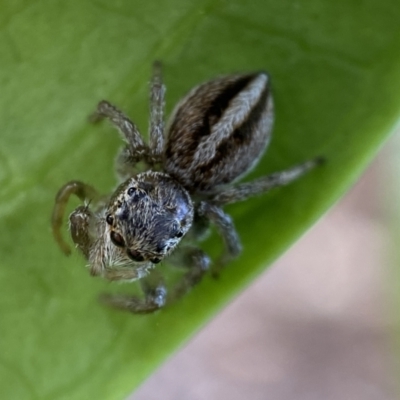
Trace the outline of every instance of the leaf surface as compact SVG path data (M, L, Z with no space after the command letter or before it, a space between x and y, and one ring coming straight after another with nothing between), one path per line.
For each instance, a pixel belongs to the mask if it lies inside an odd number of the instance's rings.
M1 0L0 5L0 110L1 132L0 161L0 215L2 230L0 236L0 399L76 400L81 399L122 399L215 314L320 217L355 180L393 128L400 115L400 8L395 0L279 1L275 0L231 1L185 1L181 0L141 1L55 1ZM52 239L49 222L55 194L61 185L73 178L85 181L108 193L116 183L113 168L114 157L122 141L108 125L90 126L86 119L100 99L107 99L123 108L145 133L148 119L147 93L151 62L156 59L163 59L169 110L193 85L221 74L264 69L272 75L276 112L276 123L273 139L267 153L248 179L282 169L318 155L325 156L328 163L294 184L253 200L226 208L233 216L244 246L243 256L227 267L218 282L208 277L182 301L154 315L134 316L101 307L95 300L100 292L123 288L90 277L79 254L65 258ZM214 255L220 244L214 235L204 246Z

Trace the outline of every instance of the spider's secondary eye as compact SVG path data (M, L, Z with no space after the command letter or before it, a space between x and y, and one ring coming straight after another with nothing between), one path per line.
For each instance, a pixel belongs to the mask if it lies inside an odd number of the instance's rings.
M127 251L127 255L134 261L140 262L145 260L144 259L144 258L138 251L129 249Z
M114 231L111 231L110 236L110 238L113 244L118 247L123 247L125 246L125 242L122 236L118 233Z
M183 231L181 230L181 226L178 222L174 221L172 225L172 236L170 237L175 237L179 238L183 236Z
M110 214L109 213L106 217L106 220L107 224L112 225L114 221L114 219L112 215Z
M160 262L162 260L159 258L155 257L150 260L153 264L156 264Z
M146 194L144 191L135 187L130 187L127 191L128 196L129 196L135 201L136 201L144 197Z

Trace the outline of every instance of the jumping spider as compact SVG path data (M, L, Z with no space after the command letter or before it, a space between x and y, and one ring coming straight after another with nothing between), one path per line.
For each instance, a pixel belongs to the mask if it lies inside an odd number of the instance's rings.
M52 217L53 234L64 253L69 254L70 248L61 235L62 222L68 200L72 193L85 203L75 209L69 217L70 231L73 242L89 262L91 276L101 276L112 281L134 281L142 278L144 298L121 295L103 295L102 300L112 306L136 313L149 313L161 308L169 301L177 299L198 283L209 268L210 259L203 251L191 243L202 236L210 222L214 224L224 241L224 252L214 264L213 271L217 275L222 266L241 253L240 241L231 219L223 210L221 206L239 201L294 181L319 163L319 159L311 160L286 170L263 177L248 183L229 185L253 168L263 153L270 140L274 114L269 78L265 72L259 72L226 76L209 81L194 88L177 105L164 136L164 101L165 87L162 81L160 62L154 62L150 93L150 144L145 143L135 124L126 116L107 101L99 102L93 120L107 119L119 130L126 144L117 158L117 174L122 182L110 196L102 196L91 186L79 181L68 182L58 192ZM162 280L146 278L155 265L169 256L171 262L186 268L186 273L181 281L168 293ZM139 172L138 166L145 164L146 172Z

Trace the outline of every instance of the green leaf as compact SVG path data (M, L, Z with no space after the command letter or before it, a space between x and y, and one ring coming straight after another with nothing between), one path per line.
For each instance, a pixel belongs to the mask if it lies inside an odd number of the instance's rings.
M0 172L1 263L0 270L0 398L54 400L69 399L121 399L252 280L331 206L356 178L391 131L400 114L400 8L395 0L351 0L294 2L289 0L217 1L191 1L175 0L149 1L127 0L55 1L1 0L0 5L0 115L1 127ZM96 301L98 293L105 290L130 290L129 286L116 286L90 277L80 256L64 257L51 236L50 219L55 193L62 184L71 179L85 180L107 193L115 184L113 160L121 140L108 125L92 127L85 120L100 99L108 99L128 112L145 132L147 128L147 88L153 59L163 59L169 111L177 100L195 84L223 73L267 69L272 75L276 109L276 124L273 140L265 157L249 178L285 168L318 155L326 156L328 163L294 184L253 200L226 208L233 216L244 245L243 255L225 270L218 281L207 278L182 301L154 315L136 316L101 307ZM214 254L219 245L208 242L206 248Z

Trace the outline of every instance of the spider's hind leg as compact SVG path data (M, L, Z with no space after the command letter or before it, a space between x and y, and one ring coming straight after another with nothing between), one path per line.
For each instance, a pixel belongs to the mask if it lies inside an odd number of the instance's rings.
M303 176L312 169L322 164L325 160L321 157L316 158L294 166L288 169L265 176L250 182L247 182L235 185L220 192L211 198L211 202L220 206L245 200L250 197L264 193L274 188L287 185Z

